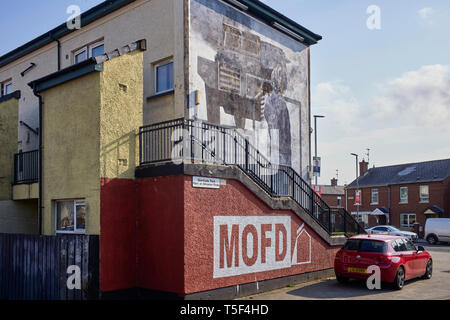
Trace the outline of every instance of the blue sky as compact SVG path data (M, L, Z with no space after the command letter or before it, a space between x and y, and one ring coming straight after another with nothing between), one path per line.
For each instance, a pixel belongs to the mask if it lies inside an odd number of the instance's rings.
M323 40L313 47L311 52L312 112L327 116L318 122L319 154L322 158L322 176L318 183L328 184L338 168L340 183L350 183L355 177L354 159L349 153L357 153L363 158L367 148L371 149L370 166L375 166L450 158L450 0L288 0L263 0L267 4L316 33L323 35ZM77 4L85 11L102 0L17 0L4 2L0 14L0 30L15 30L3 39L0 51L2 55L64 22L68 16L66 9L69 5ZM381 11L381 30L369 30L365 24L370 15L365 12L370 5L377 5Z

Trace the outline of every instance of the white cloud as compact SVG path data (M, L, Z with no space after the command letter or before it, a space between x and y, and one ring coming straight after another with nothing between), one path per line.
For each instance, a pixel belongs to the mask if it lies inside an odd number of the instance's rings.
M408 72L382 86L381 95L377 97L373 98L372 112L376 119L381 120L414 120L416 125L438 127L444 130L450 130L450 66L438 65L432 65L430 66L423 66L419 70Z
M318 140L319 152L322 157L323 173L320 183L329 183L338 168L340 172L340 183L353 181L355 172L354 158L349 155L353 152L358 153L361 158L365 157L366 147L371 149L370 166L374 165L380 166L411 162L416 162L446 158L450 157L450 66L440 65L429 65L406 73L373 88L371 97L358 101L349 86L339 81L323 82L314 87L312 91L312 112L324 114L327 119L321 120Z
M360 115L361 107L357 99L353 96L349 87L340 82L324 82L318 84L313 90L313 103L317 112L325 112L327 115L340 130L346 133L354 132L356 127L356 122Z
M425 7L427 8L423 8L418 11L419 17L423 20L429 20L433 14L434 13L434 9L429 7Z
M420 20L420 23L425 26L434 26L436 22L435 20L437 19L436 15L436 11L432 8L428 7L424 8L423 8L418 11L418 15Z

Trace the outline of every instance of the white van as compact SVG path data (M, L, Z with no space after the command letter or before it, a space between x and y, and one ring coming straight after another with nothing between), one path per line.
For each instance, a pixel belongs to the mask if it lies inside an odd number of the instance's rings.
M450 242L450 218L430 218L426 220L425 229L425 239L431 244L435 244L439 242Z

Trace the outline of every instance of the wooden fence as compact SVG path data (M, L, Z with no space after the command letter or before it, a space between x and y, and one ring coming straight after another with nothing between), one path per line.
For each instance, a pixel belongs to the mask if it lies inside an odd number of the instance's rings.
M41 236L10 234L0 234L0 300L90 300L99 298L99 236L73 235ZM68 274L68 266L79 266L81 273L81 289L70 290L67 286L67 281L73 273Z

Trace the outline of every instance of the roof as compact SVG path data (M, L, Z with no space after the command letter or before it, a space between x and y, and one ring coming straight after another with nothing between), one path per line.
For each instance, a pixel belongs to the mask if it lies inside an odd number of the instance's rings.
M348 239L353 240L370 240L385 241L385 242L401 238L405 238L401 236L388 235L386 234L364 234L362 235L357 235L350 238Z
M44 91L67 82L88 74L94 72L98 72L103 71L103 62L110 60L122 55L138 50L145 51L147 47L146 44L146 40L139 40L123 47L97 57L90 58L86 60L68 67L62 70L53 73L31 82L28 85L37 93Z
M326 185L322 185L321 188L321 194L324 195L345 195L345 187L343 186L336 186Z
M450 174L450 159L443 159L445 160L440 160L406 164L373 168L369 169L364 176L358 178L359 187L366 187L383 186L399 184L406 184L426 182L437 182L445 180ZM348 189L353 189L357 188L357 179L347 186Z
M249 9L245 10L251 14L272 26L276 23L287 29L286 34L292 33L304 38L304 43L308 45L315 44L323 38L314 33L261 2L257 0L232 0L234 1L224 0L231 4L235 1L240 3ZM63 23L57 27L0 57L0 68L61 38L75 31L67 28L67 24ZM137 0L107 0L96 6L81 14L81 27L88 25L103 17L124 7L136 1Z

